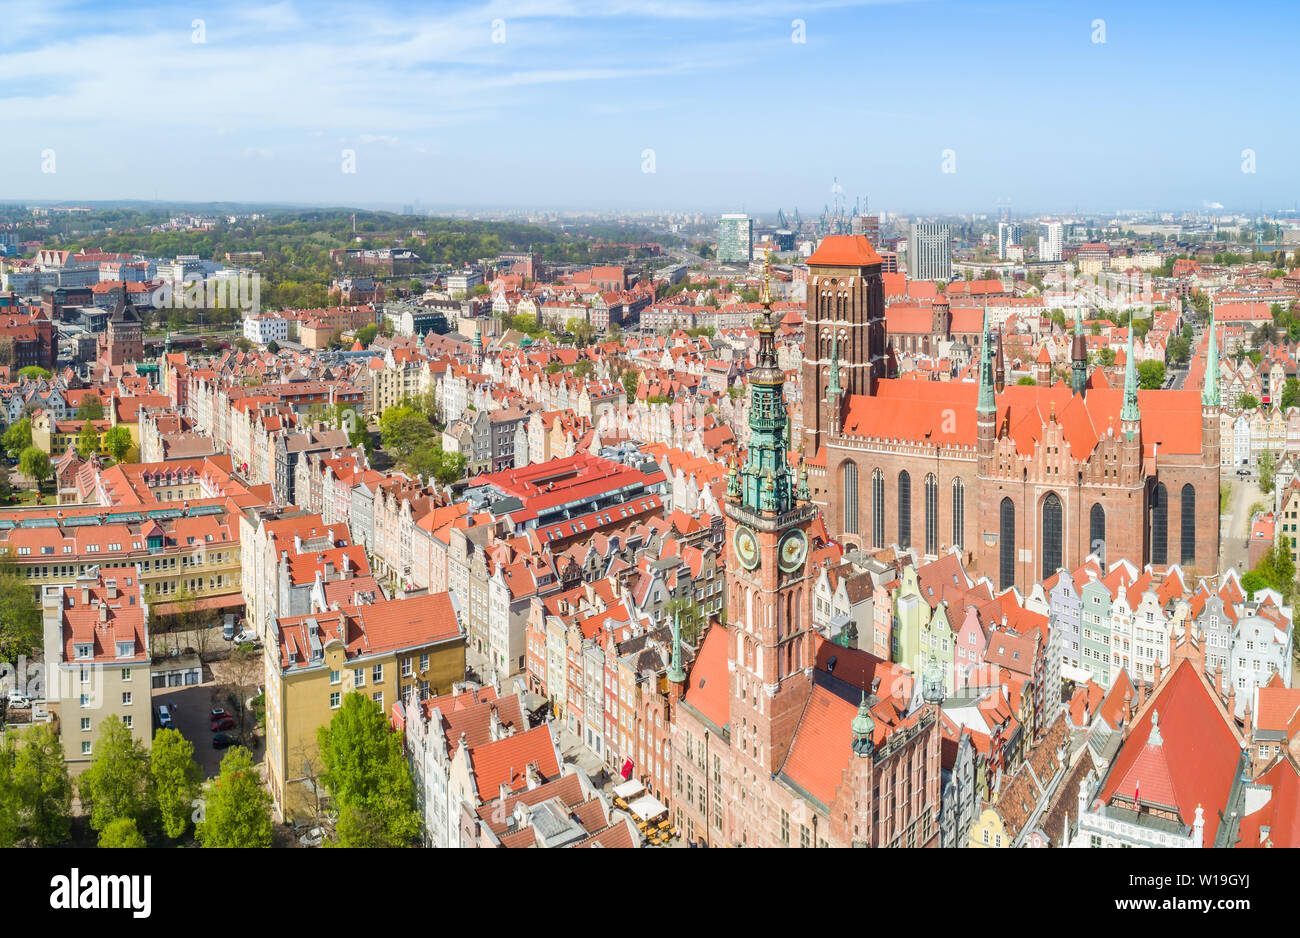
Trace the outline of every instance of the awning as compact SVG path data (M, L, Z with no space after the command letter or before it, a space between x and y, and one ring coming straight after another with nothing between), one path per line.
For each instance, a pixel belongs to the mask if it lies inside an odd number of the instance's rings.
M1089 670L1072 666L1068 664L1063 663L1061 667L1061 675L1062 679L1071 681L1080 684L1086 683L1093 678L1093 673Z
M243 608L245 604L244 598L241 593L224 595L196 600L193 607L195 611L201 611L221 609ZM173 602L150 606L151 613L156 616L166 616L178 614L178 604Z
M647 822L657 820L668 813L668 808L652 795L646 794L628 804L628 811L639 819Z
M627 801L628 799L635 798L640 795L645 791L644 785L639 781L635 779L623 782L613 788L614 795Z

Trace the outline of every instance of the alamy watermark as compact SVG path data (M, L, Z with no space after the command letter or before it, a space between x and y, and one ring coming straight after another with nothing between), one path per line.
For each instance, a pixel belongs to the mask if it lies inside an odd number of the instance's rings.
M260 309L260 273L241 273L233 277L184 280L173 283L165 282L151 293L150 302L157 310L166 308L194 310L199 309L236 308L255 312Z

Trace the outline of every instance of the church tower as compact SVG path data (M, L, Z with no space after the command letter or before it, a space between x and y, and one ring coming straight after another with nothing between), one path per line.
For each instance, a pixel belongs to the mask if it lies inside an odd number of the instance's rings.
M783 370L777 365L775 329L765 275L763 291L764 314L758 326L760 342L757 365L750 374L749 443L743 467L730 469L725 505L727 585L731 683L731 736L733 752L744 753L754 774L771 775L783 761L809 693L815 661L811 617L811 595L814 586L809 529L817 513L809 497L806 473L796 474L788 459L790 448Z
M803 452L810 458L816 455L830 434L823 423L823 408L817 405L826 399L833 338L838 349L843 395L874 395L879 380L888 376L882 259L864 236L836 235L825 237L808 262L802 392L802 400L809 403L803 415Z
M143 329L142 324L135 310L128 300L126 284L124 280L120 300L108 321L106 332L106 344L107 360L109 365L120 365L143 361Z

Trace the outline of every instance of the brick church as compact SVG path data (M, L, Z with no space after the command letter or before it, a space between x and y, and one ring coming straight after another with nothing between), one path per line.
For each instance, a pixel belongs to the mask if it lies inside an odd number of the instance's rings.
M863 236L830 236L810 258L803 371L803 437L812 501L823 509L830 534L851 545L914 547L926 558L958 549L968 570L989 577L996 587L1026 589L1062 568L1076 569L1091 552L1108 564L1124 557L1139 567L1177 565L1193 575L1216 571L1219 541L1219 397L1216 381L1208 379L1204 391L1138 390L1131 336L1122 390L1088 373L1081 321L1076 321L1070 380L1047 386L1007 386L999 348L995 354L987 321L980 332L979 383L922 381L894 376L894 350L887 332L880 257ZM1217 355L1212 332L1206 375L1217 375Z

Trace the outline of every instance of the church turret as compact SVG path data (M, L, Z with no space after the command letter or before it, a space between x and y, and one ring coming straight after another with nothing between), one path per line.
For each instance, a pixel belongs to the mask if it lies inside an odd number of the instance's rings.
M1125 368L1123 406L1121 410L1122 431L1127 439L1131 439L1140 434L1140 411L1137 391L1138 389L1133 337L1133 330L1130 324L1127 344Z
M472 344L472 356L474 365L476 369L482 366L484 355L484 348L481 331L481 327L476 327L475 333Z
M667 677L669 684L670 698L675 701L681 697L684 690L686 678L682 660L682 648L680 622L680 610L674 612L672 619L672 644L670 662Z
M1087 372L1087 346L1083 331L1082 306L1076 307L1076 317L1071 356L1072 364L1071 389L1074 394L1086 395Z
M851 723L852 741L852 747L855 754L866 757L872 757L875 748L873 740L874 728L874 721L870 713L867 696L864 689L861 698L860 705Z
M985 476L987 469L986 460L991 457L995 435L996 409L992 358L989 346L989 325L986 309L983 323L979 372L979 390L976 412L978 448L980 460L980 474Z
M842 416L843 396L840 381L838 346L839 335L832 329L831 342L831 356L825 403L825 415L823 423L831 437L836 437L840 434L842 425Z

